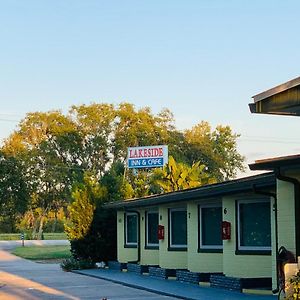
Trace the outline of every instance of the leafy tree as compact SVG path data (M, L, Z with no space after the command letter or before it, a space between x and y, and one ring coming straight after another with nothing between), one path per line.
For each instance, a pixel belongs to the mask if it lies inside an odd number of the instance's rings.
M190 167L182 163L177 163L171 155L167 164L163 169L156 170L154 182L160 186L164 192L169 192L192 188L216 182L215 178L212 177L207 171L205 165L201 165L199 161L195 163Z
M212 130L210 124L203 121L191 129L184 132L185 144L183 150L188 163L192 164L197 161L201 161L208 168L208 172L214 176L218 182L235 178L238 170L244 171L244 157L239 154L237 150L237 145L236 141L239 135L233 133L231 127L218 125L215 130Z
M69 216L69 221L65 226L65 230L70 240L76 240L84 238L89 231L93 220L95 210L97 205L99 206L105 197L107 193L106 188L102 186L98 183L96 178L90 173L85 173L84 179L84 183L80 183L76 185L72 194L73 202L68 206Z
M174 189L190 187L200 178L194 180L197 176L201 176L201 185L213 178L219 181L236 177L237 170L243 170L243 157L237 152L236 145L237 135L227 126L219 126L213 130L207 122L203 122L189 130L182 132L176 129L172 113L166 108L155 116L148 107L137 109L131 103L122 103L116 106L104 103L93 103L89 105L72 106L68 114L63 114L59 111L29 113L20 123L18 129L5 141L2 150L5 155L14 158L22 169L22 177L26 183L27 192L30 196L28 218L34 234L40 237L48 215L57 213L61 208L66 208L71 201L74 190L74 183L78 188L77 198L89 197L89 193L84 194L83 190L80 185L86 186L84 174L91 172L102 186L106 187L107 193L102 201L112 201L144 196L150 194L162 192L163 181L173 180ZM176 165L180 172L180 178L174 179L178 176L173 167L168 171L141 170L136 175L125 167L128 146L158 145L156 144L169 144L169 153L177 161ZM159 177L161 185L156 184L153 180L155 176ZM167 179L163 179L164 174Z
M20 164L14 157L5 155L4 153L0 152L0 213L1 227L12 232L17 228L15 228L18 217L26 211L29 198L28 190L27 185L22 174L23 172L22 168Z
M103 209L102 206L104 200L107 196L107 189L98 183L97 179L89 173L85 173L84 182L76 186L72 195L74 201L68 208L70 216L68 223L65 226L65 230L71 243L71 250L75 258L80 259L88 259L94 261L104 261L116 259L116 213L113 211Z

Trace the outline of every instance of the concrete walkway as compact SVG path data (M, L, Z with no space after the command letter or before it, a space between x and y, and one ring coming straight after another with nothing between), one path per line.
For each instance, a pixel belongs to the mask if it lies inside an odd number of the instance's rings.
M252 295L220 289L198 286L194 284L182 283L175 280L165 280L157 279L144 275L138 275L133 273L117 271L118 270L102 269L93 269L87 270L74 271L77 273L93 277L107 280L112 282L119 283L123 285L157 293L161 295L165 295L182 299L197 300L213 300L217 299L230 300L275 300L276 296L260 295Z
M101 279L89 277L69 272L65 272L61 270L58 264L42 264L19 258L5 251L0 251L0 300L45 300L66 299L77 300L81 299L94 300L108 299L106 300L136 300L140 299L151 300L159 300L161 299L170 300L174 299L145 291L131 288Z

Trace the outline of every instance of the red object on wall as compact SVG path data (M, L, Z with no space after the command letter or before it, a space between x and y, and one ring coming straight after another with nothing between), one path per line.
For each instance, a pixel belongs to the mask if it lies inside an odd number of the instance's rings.
M222 221L222 240L230 240L231 238L231 223L226 221Z
M162 225L158 225L158 238L159 240L163 240L164 238L164 226Z

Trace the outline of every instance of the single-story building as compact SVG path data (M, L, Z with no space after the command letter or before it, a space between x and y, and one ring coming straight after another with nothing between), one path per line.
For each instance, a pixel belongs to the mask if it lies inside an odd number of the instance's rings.
M270 289L278 291L279 274L278 267L280 249L287 249L296 257L300 256L300 155L294 155L257 161L249 166L251 170L263 170L271 172L258 175L185 190L112 203L106 206L117 210L118 244L118 262L124 264L133 263L163 270L179 270L187 273L200 275L200 280L209 278L212 285L227 287L239 290L244 287L269 285ZM253 113L270 113L299 115L300 77L253 97L255 102L249 106Z
M118 262L123 263L136 263L148 266L158 266L164 269L186 270L204 275L209 274L222 274L222 284L226 284L226 278L249 279L254 279L258 282L271 282L272 268L276 265L275 244L275 214L274 207L275 203L276 181L275 174L273 172L181 191L112 203L107 206L117 209L118 235Z

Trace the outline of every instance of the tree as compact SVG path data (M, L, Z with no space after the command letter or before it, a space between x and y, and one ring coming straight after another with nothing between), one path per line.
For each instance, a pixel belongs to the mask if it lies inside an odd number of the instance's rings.
M216 178L218 182L235 178L238 170L244 171L244 157L239 154L237 150L237 143L236 141L239 135L233 133L231 127L218 125L215 130L212 130L208 122L203 121L190 130L186 130L184 133L185 142L184 149L185 156L188 162L191 164L197 161L200 161L207 166L208 172Z
M164 192L169 192L192 188L208 184L215 183L216 179L211 176L207 171L206 165L203 165L199 162L194 163L191 167L185 164L181 163L177 163L171 155L168 162L168 164L162 169L157 169L154 176L154 182L160 186Z
M0 226L10 232L14 232L16 228L16 222L18 217L26 211L29 199L29 195L27 186L23 176L23 171L21 166L19 162L13 157L6 155L0 151L0 218L2 225Z
M90 173L85 173L84 182L76 185L72 194L74 201L68 208L70 214L68 224L65 225L65 229L71 244L71 250L74 257L78 259L89 259L95 262L102 261L112 260L116 259L116 213L113 211L103 209L102 205L107 196L107 189L97 182L96 176L94 176Z
M162 187L154 183L152 174L157 172L151 169L138 171L137 177L132 170L126 169L127 146L136 146L164 144L169 145L169 155L173 156L177 166L182 171L179 179L185 183L175 183L181 188L193 186L195 176L200 176L204 185L205 175L218 181L234 178L238 170L243 170L243 157L237 152L236 145L237 135L227 126L219 126L213 130L208 122L202 122L191 129L183 132L176 129L173 115L168 109L164 109L156 115L152 113L149 107L137 108L129 103L122 103L116 106L104 103L93 103L89 105L72 106L68 114L64 114L58 111L28 113L17 129L5 142L2 148L4 154L15 159L22 169L23 176L30 197L29 206L30 223L32 227L33 235L41 236L46 217L50 213L56 214L59 209L67 207L71 202L74 185L84 184L84 176L85 172L91 172L102 186L106 186L107 192L104 201L112 201L144 196L162 191ZM200 173L196 175L196 168ZM163 175L159 174L161 181ZM168 178L169 173L165 171ZM190 180L190 185L186 184Z
M90 229L93 219L95 210L97 206L100 206L100 204L106 196L107 192L106 188L99 184L96 178L92 173L86 172L84 176L84 182L75 185L74 190L72 194L73 202L68 206L69 216L69 221L65 226L65 230L70 240L76 240L84 238Z

